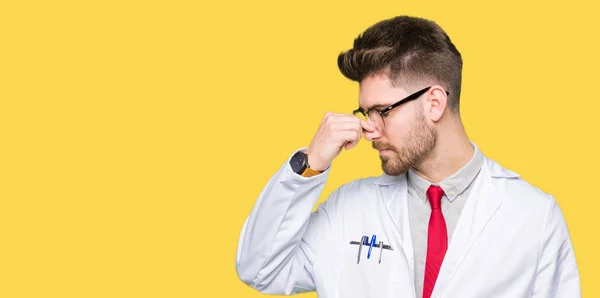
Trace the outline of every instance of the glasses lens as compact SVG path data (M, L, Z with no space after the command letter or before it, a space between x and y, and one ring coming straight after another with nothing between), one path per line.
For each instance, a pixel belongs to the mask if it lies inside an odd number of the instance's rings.
M369 112L368 117L369 118L371 122L377 130L382 131L384 128L384 123L382 118L380 114L377 110L373 110Z

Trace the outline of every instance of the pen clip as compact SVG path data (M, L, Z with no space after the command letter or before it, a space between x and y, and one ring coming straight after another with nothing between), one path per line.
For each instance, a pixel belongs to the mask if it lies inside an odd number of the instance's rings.
M379 242L380 250L379 263L381 263L383 248L383 242L381 241Z
M362 236L361 240L358 246L358 251L357 264L359 264L362 250L362 245L363 247L364 243L368 243L368 236Z

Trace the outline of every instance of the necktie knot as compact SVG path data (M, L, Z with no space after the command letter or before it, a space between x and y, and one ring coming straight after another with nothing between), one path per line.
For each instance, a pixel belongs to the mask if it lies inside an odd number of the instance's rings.
M443 189L439 186L433 185L431 185L428 189L426 194L432 209L433 210L441 209L441 200L444 194L444 193Z

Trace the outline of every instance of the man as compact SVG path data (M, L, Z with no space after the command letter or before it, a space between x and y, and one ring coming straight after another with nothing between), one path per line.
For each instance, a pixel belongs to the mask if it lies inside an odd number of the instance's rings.
M462 57L445 32L434 22L420 18L402 16L378 22L355 40L354 47L338 57L341 74L360 84L359 109L348 115L327 113L309 146L295 151L265 186L244 225L240 236L236 264L240 279L263 293L286 294L314 291L321 297L581 297L579 273L565 220L554 198L526 182L516 173L487 158L467 136L460 117L459 101L461 89ZM354 148L363 135L379 153L384 173L378 177L362 178L340 186L313 212L335 158L344 149Z

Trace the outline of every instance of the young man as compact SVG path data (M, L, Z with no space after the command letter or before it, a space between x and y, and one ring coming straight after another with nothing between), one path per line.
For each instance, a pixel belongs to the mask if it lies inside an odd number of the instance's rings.
M554 198L526 182L516 173L487 158L467 136L460 117L459 101L461 89L462 57L445 32L434 22L420 18L402 16L378 22L354 41L354 48L339 55L338 64L343 75L360 84L359 109L348 115L327 113L309 146L295 151L264 187L240 234L236 265L240 279L263 293L286 294L314 291L321 297L567 297L581 297L579 274L569 233L562 213ZM362 178L340 186L312 213L330 171L331 163L341 150L354 148L363 135L379 153L384 173L378 177Z

